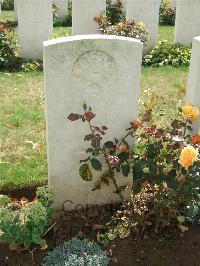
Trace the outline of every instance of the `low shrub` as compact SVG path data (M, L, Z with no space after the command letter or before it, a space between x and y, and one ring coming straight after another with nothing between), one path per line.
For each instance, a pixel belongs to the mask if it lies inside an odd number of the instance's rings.
M15 33L12 27L8 26L8 24L6 23L0 23L0 70L3 71L10 71L8 72L17 71L24 71L26 72L36 70L42 71L43 69L43 65L42 61L38 60L24 59L20 58L19 53L18 47L17 45Z
M56 27L71 27L72 25L72 3L70 0L68 3L68 13L66 10L66 14L65 18L59 18L58 15L59 11L56 5L54 3L53 8L53 26Z
M66 16L66 27L71 27L72 25L72 1L68 1L68 12Z
M2 10L14 10L14 0L2 0L4 1L1 0L2 2L1 6Z
M132 22L124 21L112 25L106 16L100 15L102 16L96 17L95 16L95 21L98 23L99 27L99 31L104 34L111 35L123 36L133 38L135 38L139 40L145 44L147 42L148 38L148 32L145 28L143 22L137 23L133 21Z
M118 185L117 178L117 174L120 173L125 177L132 175L132 200L129 204L132 212L125 208L125 214L128 210L131 215L129 226L133 226L141 231L148 225L157 230L173 223L180 227L181 230L185 230L184 224L188 221L196 222L200 217L200 129L197 136L191 137L192 123L197 120L200 114L199 109L191 105L186 105L179 109L180 113L172 122L170 128L158 128L153 118L152 112L158 101L157 95L153 95L149 100L144 103L146 110L139 120L131 122L129 128L126 129L125 135L121 140L115 139L102 142L108 128L105 126L98 126L93 123L94 116L96 116L91 107L84 103L82 114L71 113L67 118L71 121L79 120L88 125L89 133L84 137L84 141L88 142L89 146L86 150L86 158L80 161L79 174L83 180L88 181L93 179L93 171L98 171L100 175L93 190L102 189L106 185L113 183L115 188L114 193L117 193L122 201L124 202L123 191L127 189L127 185Z
M160 20L160 24L167 25L175 25L176 9L172 8L170 4L170 1L162 0L160 8L160 12L159 16Z
M82 266L86 265L95 266L104 266L108 265L109 261L108 254L104 251L102 251L98 244L94 242L92 242L86 239L82 240L76 237L74 237L74 238L60 246L55 248L53 251L48 253L44 261L43 266L67 266L78 265Z
M106 3L106 15L111 24L112 25L113 25L120 22L125 21L125 13L122 2L121 0L116 0L118 1L114 2L111 0L107 0Z
M170 65L176 67L185 66L189 66L190 62L191 53L191 49L188 48L178 44L170 43L166 41L161 41L154 47L150 53L151 54L146 55L143 60L143 65L146 66L151 66L156 67L166 65Z
M94 18L95 22L97 22L99 29L99 30L102 34L113 35L129 37L138 39L139 40L145 44L147 42L148 38L148 30L146 30L144 24L141 22L137 23L133 21L129 22L125 20L125 14L123 9L123 5L121 0L117 0L117 1L113 3L109 0L107 2L107 6L106 15L101 14L100 16Z
M8 70L10 71L16 68L18 68L19 62L19 58L16 41L15 40L15 34L14 30L10 27L6 26L8 25L4 23L0 23L0 69L3 70Z
M45 187L37 188L37 197L35 201L29 202L24 199L18 202L12 201L6 196L0 195L0 240L1 240L9 244L9 248L12 250L16 250L22 247L29 248L31 244L39 244L42 248L46 248L47 246L46 242L43 238L46 229L50 226L51 220L51 215L53 211L52 206L54 195L55 193L53 189Z

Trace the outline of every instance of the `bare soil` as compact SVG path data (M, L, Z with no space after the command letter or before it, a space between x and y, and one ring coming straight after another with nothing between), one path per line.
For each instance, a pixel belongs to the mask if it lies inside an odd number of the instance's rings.
M109 245L102 248L107 250L111 258L109 265L134 266L134 265L151 266L200 266L200 225L194 225L189 227L189 230L183 234L176 231L159 235L153 235L149 236L144 239L139 239L132 236L122 239L118 239L111 241ZM0 266L18 266L41 265L42 262L47 252L60 244L76 235L86 236L90 239L96 240L96 236L99 229L103 230L103 224L109 220L115 209L102 208L100 212L95 209L68 213L63 210L56 213L55 212L54 219L56 223L52 230L45 236L48 244L48 249L45 251L41 251L39 246L32 246L30 250L12 251L9 250L7 245L0 242ZM35 190L29 192L30 199L34 197Z

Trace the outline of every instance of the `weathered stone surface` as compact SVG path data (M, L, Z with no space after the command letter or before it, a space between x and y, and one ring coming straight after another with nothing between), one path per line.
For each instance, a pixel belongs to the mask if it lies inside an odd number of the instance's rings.
M92 34L99 33L98 26L94 19L95 16L100 16L101 12L105 12L106 8L106 1L104 0L72 0L72 31L73 35L88 34Z
M149 31L149 35L150 39L144 47L144 49L145 53L151 50L156 44L158 36L158 30L159 14L160 0L126 0L126 12L127 20L130 21L135 20L133 21L140 22L144 22L145 26Z
M200 35L200 0L177 0L176 3L177 4L176 8L176 12L175 33L175 42L183 45L190 46L191 46L193 38Z
M83 141L84 136L89 133L87 126L79 121L75 122L67 121L67 116L72 112L83 113L82 106L84 101L91 105L97 115L94 122L101 125L106 125L109 129L104 140L114 140L114 137L120 138L124 136L125 130L129 125L129 122L137 118L138 112L138 104L140 84L140 78L143 44L131 38L102 35L78 35L80 36L67 37L44 42L44 66L46 98L46 116L47 126L48 156L49 184L56 187L57 193L56 205L61 206L63 201L68 200L72 201L67 208L75 208L76 204L103 204L112 202L118 200L118 196L113 193L114 187L105 185L102 190L91 191L99 176L95 176L93 181L87 182L82 180L79 175L79 160L86 158L85 150L88 144ZM130 179L118 178L119 183L130 182Z
M38 59L42 59L43 41L48 40L48 36L53 32L53 19L52 4L52 0L17 0L18 27L19 31L19 37L21 57L26 58Z
M200 36L193 39L192 50L192 54L190 67L189 76L188 87L186 96L186 100L187 102L192 104L200 109ZM194 132L192 133L196 133L197 132L195 131L200 129L200 118L193 126L194 128Z
M57 6L58 10L58 17L61 18L65 18L67 13L68 7L68 0L53 0L53 3Z

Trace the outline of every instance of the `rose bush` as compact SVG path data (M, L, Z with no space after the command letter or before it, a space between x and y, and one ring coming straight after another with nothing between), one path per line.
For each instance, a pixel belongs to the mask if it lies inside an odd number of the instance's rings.
M117 0L117 1L113 3L109 0L107 2L107 6L106 15L102 14L101 15L94 18L95 22L97 22L99 29L99 30L102 34L113 35L129 37L138 39L139 40L145 44L149 38L149 33L145 26L143 22L136 23L135 21L126 21L123 6L123 4L121 0Z
M190 105L183 106L180 110L179 117L173 120L170 128L158 128L152 117L153 109L155 105L155 96L148 103L148 108L139 120L131 122L129 128L127 128L125 136L120 140L117 139L103 142L103 138L106 133L107 127L94 125L92 120L97 116L92 112L92 108L86 104L83 105L84 110L84 114L76 114L72 113L67 118L72 121L80 120L84 123L88 123L90 131L84 138L86 142L90 143L90 147L86 150L87 158L82 160L79 171L80 175L84 180L89 181L93 179L93 170L99 171L100 177L93 190L100 189L112 182L115 187L115 191L123 201L123 192L128 187L124 185L119 186L117 182L116 174L121 172L123 176L127 177L132 175L133 180L132 185L132 201L134 206L140 197L144 196L145 212L140 210L140 215L144 216L142 221L148 220L147 213L153 209L154 217L157 225L167 221L168 224L175 220L179 222L178 217L183 215L185 220L194 221L198 221L200 206L200 146L199 135L192 137L189 133L192 129L192 123L199 115L199 109ZM102 162L105 162L106 168L104 168ZM133 206L134 213L137 210Z

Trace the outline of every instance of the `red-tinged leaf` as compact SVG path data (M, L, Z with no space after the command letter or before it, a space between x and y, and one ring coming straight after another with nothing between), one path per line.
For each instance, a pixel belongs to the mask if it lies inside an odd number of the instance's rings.
M96 136L94 137L93 137L91 142L91 146L96 149L100 148L100 138Z
M88 121L92 120L96 115L94 113L90 112L86 112L84 115L85 119Z
M152 118L152 112L150 111L148 111L143 115L142 120L144 122L149 122Z
M81 118L82 118L82 116L78 114L74 113L72 113L66 118L69 119L71 121L75 121Z

